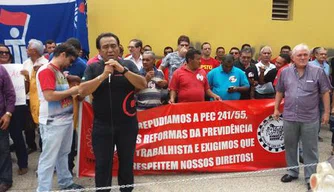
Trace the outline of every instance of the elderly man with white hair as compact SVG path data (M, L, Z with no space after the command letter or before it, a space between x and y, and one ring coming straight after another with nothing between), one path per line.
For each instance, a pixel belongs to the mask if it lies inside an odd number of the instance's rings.
M32 38L29 42L27 49L27 54L29 57L23 64L23 69L21 73L25 78L26 91L28 92L27 97L28 111L26 115L27 119L26 118L27 122L25 126L25 131L26 141L28 148L28 154L29 154L37 150L37 146L35 142L35 129L38 122L38 117L39 107L37 91L36 80L36 73L40 66L45 65L43 64L48 64L48 60L43 56L44 51L44 47L41 41Z
M283 119L284 139L286 154L287 167L298 166L297 153L298 155L298 141L301 140L303 144L303 155L304 163L307 164L318 163L318 141L319 119L319 103L321 102L320 97L324 104L324 112L321 121L322 124L327 124L329 119L330 105L330 99L329 92L332 88L328 79L323 69L314 65L308 64L309 56L309 49L307 45L303 44L299 44L292 50L292 58L295 64L282 71L276 87L276 92L274 118L278 119L280 115L279 107L284 95L285 99L284 102ZM297 179L299 174L299 168L294 169L289 169L287 175L286 173L280 180L285 183ZM304 167L304 174L308 189L310 189L310 176L315 172L316 166Z
M265 46L261 49L260 53L261 59L256 65L258 73L259 79L259 83L255 88L255 98L257 99L274 98L275 94L275 91L273 86L273 82L267 82L265 77L269 71L275 68L276 68L274 64L270 63L270 62L272 55L272 51L271 47L267 46Z

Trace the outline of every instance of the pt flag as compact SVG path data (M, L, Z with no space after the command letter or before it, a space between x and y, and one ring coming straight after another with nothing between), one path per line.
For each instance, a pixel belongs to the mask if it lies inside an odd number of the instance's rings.
M72 37L78 38L82 45L84 52L89 54L87 21L87 11L86 0L31 0L27 1L23 0L3 0L0 5L0 42L8 46L9 46L11 53L13 54L15 63L22 63L27 59L26 48L30 39L37 39L43 42L49 39L53 40L57 43L61 43Z
M167 105L143 111L138 112L139 130L135 154L134 167L135 174L153 174L171 172L229 172L252 171L286 166L285 161L283 124L282 117L278 120L274 120L272 116L274 109L274 100L266 100L221 101L211 102L185 103ZM94 166L95 160L91 143L91 139L93 114L91 105L85 101L82 106L81 123L79 131L80 138L79 157L79 176L94 176ZM118 166L117 149L114 156L114 162L113 173L116 173Z

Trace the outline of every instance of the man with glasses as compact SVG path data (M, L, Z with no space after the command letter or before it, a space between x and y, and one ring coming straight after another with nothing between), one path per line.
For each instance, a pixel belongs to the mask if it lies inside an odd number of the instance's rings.
M225 48L223 47L217 47L216 50L216 54L215 59L220 63L222 63L223 56L225 55Z
M255 64L251 63L252 55L252 51L251 49L246 47L241 50L239 59L234 62L234 66L244 71L248 79L250 86L250 88L248 92L245 92L241 93L241 97L240 98L241 100L246 99L252 99L256 98L254 96L255 87L258 83L259 78L258 76L258 72L256 67Z
M173 52L173 48L169 46L168 46L164 48L164 56L165 58L168 54ZM169 72L168 68L165 68L163 72L165 77L165 81L166 79L168 83L168 76ZM162 62L163 58L159 60L156 64L156 65L157 70L160 66Z
M314 52L315 59L313 61L309 62L309 64L317 66L321 68L325 71L325 73L329 78L330 76L330 68L328 63L327 62L327 51L326 49L322 47L319 47L315 49ZM319 106L320 112L320 118L324 111L324 107L322 103L320 102ZM318 138L320 142L323 142L323 138L319 136ZM320 128L319 131L320 133Z
M328 63L327 62L327 49L323 48L324 47L320 47L314 50L315 56L315 60L314 60L310 62L309 63L313 65L317 66L323 69L324 69L325 72L327 76L330 76L330 68Z
M142 41L137 39L132 39L129 44L128 49L130 53L130 55L125 58L125 60L129 60L135 63L139 71L140 70L141 70L143 66L142 59L142 55L141 53L143 45Z
M239 48L235 47L232 47L229 52L229 54L233 55L234 59L235 60L239 59L240 55L240 51Z
M202 54L201 59L201 68L204 69L207 74L213 69L219 66L220 62L214 59L215 58L210 57L211 53L211 47L210 43L206 42L204 42L201 46L201 50Z
M166 57L168 54L173 52L173 48L169 46L168 46L164 48L164 56L162 59L158 60L157 64L156 62L156 67L159 68L161 64L164 57Z
M185 62L185 56L189 49L190 44L190 40L188 36L182 35L178 38L177 44L178 42L178 46L177 51L169 54L163 59L162 63L159 67L160 70L164 71L165 68L168 68L169 71L168 80L171 81L173 73Z

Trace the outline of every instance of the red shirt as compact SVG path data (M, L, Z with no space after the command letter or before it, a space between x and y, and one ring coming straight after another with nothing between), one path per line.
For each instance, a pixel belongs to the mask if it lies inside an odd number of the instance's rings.
M94 57L89 59L87 63L87 65L89 65L93 63L99 62L99 59L97 54L95 57L94 55Z
M161 66L162 60L161 58L160 60L158 60L156 64L156 68L159 68L160 64Z
M215 59L211 57L209 59L205 59L201 57L201 68L205 70L206 73L208 73L214 68L218 67L220 63Z
M40 81L41 90L43 91L48 90L55 90L56 88L56 79L55 72L50 69L51 68L46 67L45 69L40 71L39 76L38 78L43 81ZM53 67L59 71L60 71L58 67L50 63Z
M169 69L167 68L166 67L163 71L165 77L165 81L166 79L168 83L169 77ZM163 59L160 59L156 64L156 68L159 68L160 64L161 66L162 60Z
M206 72L202 69L200 69L200 68L193 72L186 68L186 64L177 69L173 74L171 82L169 86L170 90L176 91L178 94L178 102L192 102L205 101L205 94L206 90L210 89L206 75Z
M278 57L279 56L276 57L270 61L272 64L275 64Z
M289 66L289 64L287 64L285 65L279 69L274 80L273 85L276 87L278 81L280 77L280 73L284 70L283 69Z

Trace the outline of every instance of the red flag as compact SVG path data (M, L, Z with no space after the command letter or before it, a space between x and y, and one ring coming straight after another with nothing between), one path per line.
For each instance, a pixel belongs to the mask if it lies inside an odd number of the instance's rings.
M26 13L22 12L10 12L3 9L1 9L0 16L0 23L5 24L3 25L18 26L24 26L28 15Z

